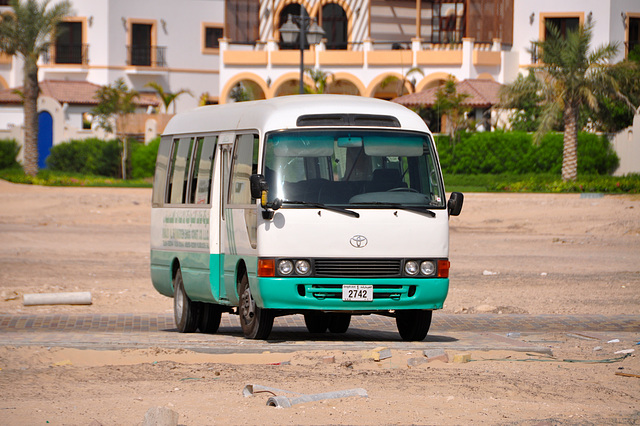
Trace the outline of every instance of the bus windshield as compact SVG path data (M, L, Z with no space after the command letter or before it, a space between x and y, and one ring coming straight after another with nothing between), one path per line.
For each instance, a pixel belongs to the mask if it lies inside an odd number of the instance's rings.
M408 131L355 129L298 130L273 132L267 135L264 174L269 186L269 201L279 198L286 204L301 206L310 203L357 208L361 207L408 206L436 208L444 208L444 191L432 141L428 135Z

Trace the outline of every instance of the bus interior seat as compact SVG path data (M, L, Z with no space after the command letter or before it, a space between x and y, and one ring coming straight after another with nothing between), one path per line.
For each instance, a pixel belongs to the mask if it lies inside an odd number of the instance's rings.
M401 178L400 171L396 169L377 169L373 171L372 179L368 187L368 192L383 192L391 189L403 187L407 187L406 183L403 182Z

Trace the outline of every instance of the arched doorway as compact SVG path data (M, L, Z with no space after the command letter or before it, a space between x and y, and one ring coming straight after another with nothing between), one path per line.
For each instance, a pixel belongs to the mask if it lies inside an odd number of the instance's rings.
M347 14L341 6L335 3L324 4L322 8L322 27L325 32L327 40L326 47L329 49L339 50L340 49L344 50L348 48L348 23Z
M46 159L50 154L53 143L53 119L50 113L46 111L41 111L38 116L38 167L42 169L46 168Z

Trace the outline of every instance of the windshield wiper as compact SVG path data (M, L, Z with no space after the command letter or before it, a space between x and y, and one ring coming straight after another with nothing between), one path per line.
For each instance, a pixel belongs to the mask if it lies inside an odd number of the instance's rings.
M414 212L424 214L430 217L434 217L437 215L432 211L425 207L413 206L409 206L398 203L388 202L380 202L374 201L376 202L360 202L352 203L350 204L367 205L376 205L393 207L401 210L405 210Z
M307 206L314 207L327 210L349 215L358 218L360 217L360 214L354 211L343 208L333 206L329 206L321 203L308 202L304 201L286 200L282 200L284 204L294 204Z

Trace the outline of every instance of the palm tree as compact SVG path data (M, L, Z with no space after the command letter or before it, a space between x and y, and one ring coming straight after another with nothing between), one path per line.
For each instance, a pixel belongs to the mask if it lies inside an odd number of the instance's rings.
M325 72L319 69L307 68L304 72L314 81L314 87L310 87L305 84L305 93L310 94L321 94L325 93L328 84L333 78L333 74Z
M590 51L593 24L589 23L573 31L568 31L564 38L555 26L548 22L547 26L550 35L546 40L533 42L536 49L542 52L540 66L530 69L535 75L541 97L541 106L540 125L534 135L534 140L537 144L547 132L551 130L561 115L564 126L564 139L562 169L562 180L567 181L577 180L577 138L580 107L597 108L597 94L602 93L611 96L621 96L616 82L609 72L610 62L618 52L618 43L609 43ZM507 88L507 100L510 95L515 96L522 87L512 85Z
M412 92L415 92L415 77L410 78L411 75L417 73L424 77L424 72L418 67L412 67L400 78L394 75L390 75L384 78L380 84L380 87L383 89L392 84L399 82L399 87L398 96L403 96L405 93L405 87L408 83Z
M48 8L50 0L10 0L11 11L3 14L0 20L0 51L12 56L19 55L24 60L23 73L23 104L25 133L24 142L24 170L28 175L35 176L38 171L38 148L37 144L38 132L37 99L39 95L38 72L38 60L41 54L47 51L55 36L55 32L59 23L67 16L71 14L71 2L65 0Z
M185 93L193 96L189 90L185 89L181 89L175 93L165 92L162 86L155 82L149 82L145 86L153 88L161 99L163 103L165 108L165 112L168 113L170 105L173 103L173 111L175 115L175 102L176 98Z

